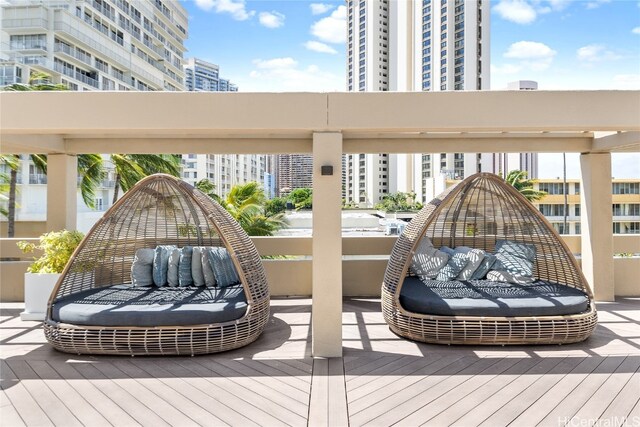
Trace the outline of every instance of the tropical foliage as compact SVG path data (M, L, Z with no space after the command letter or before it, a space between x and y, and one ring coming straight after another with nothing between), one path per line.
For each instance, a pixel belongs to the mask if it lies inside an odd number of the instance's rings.
M526 171L514 170L509 172L505 180L509 184L513 186L517 190L528 200L531 202L537 201L543 198L547 193L543 191L535 190L534 187L535 180L528 179L528 175Z
M34 258L34 262L28 267L27 271L31 273L62 273L68 261L76 248L84 237L83 232L63 230L62 231L46 233L40 236L38 245L31 243L22 241L17 243L18 247L25 253L31 253L35 250L42 250L43 254L38 258Z
M296 209L312 209L312 188L298 188L291 191L287 198L288 201L292 202Z
M158 155L142 154L110 154L110 160L114 167L115 171L115 189L112 203L116 202L119 196L119 190L126 192L140 180L149 175L156 173L164 173L179 177L180 169L180 158L178 155L162 154Z
M268 215L274 215L285 211L286 209L287 199L282 197L277 197L266 201L265 206L265 213Z
M207 180L201 180L196 183L196 187L217 201L233 218L237 220L241 227L251 236L270 236L287 225L283 212L275 213L267 212L266 208L267 200L262 187L259 183L255 182L235 185L226 197L222 198L214 193L215 187Z
M422 208L422 204L415 201L416 194L412 192L407 193L401 192L386 195L383 199L381 203L376 204L374 208L387 212L405 212L418 211Z

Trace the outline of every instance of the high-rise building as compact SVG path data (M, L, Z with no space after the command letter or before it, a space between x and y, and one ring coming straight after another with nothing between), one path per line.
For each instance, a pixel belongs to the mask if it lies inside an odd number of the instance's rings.
M225 197L234 185L254 181L264 184L266 164L266 156L262 155L208 154L183 154L183 162L182 179L193 185L201 179L207 179L214 184L218 195ZM238 91L237 86L224 79L220 78L218 65L196 58L189 58L184 66L186 89L190 91L204 91L215 92Z
M489 89L489 30L490 10L488 0L412 0L400 1L378 0L347 0L347 88L351 91L413 91L478 90ZM447 177L463 177L492 166L488 156L477 153L426 153L422 154L386 154L346 155L345 197L347 202L371 205L381 200L386 194L400 191L415 192L418 200L426 201L438 193Z
M219 66L197 58L188 58L184 66L186 91L231 91L236 92L238 89L236 85L231 83L226 79L219 78Z
M179 2L168 0L134 1L116 0L59 0L53 1L31 0L3 0L0 7L0 86L18 83L28 84L33 71L48 74L51 82L64 84L71 90L141 90L145 91L184 90L183 54L186 50L183 43L187 37L188 20L186 11ZM32 163L28 156L22 155L18 173L18 183L16 219L20 221L41 221L46 218L47 176ZM78 229L85 231L111 206L115 183L113 168L105 155L107 175L98 190L94 201L96 209L92 211L78 195ZM1 165L0 171L5 171L6 165Z
M84 1L68 0L49 1L31 0L6 0L0 8L1 29L0 70L0 85L28 82L32 70L43 72L50 75L53 82L66 84L71 90L184 90L184 75L182 64L188 23L186 11L178 1L161 0L129 2L124 0L88 0Z
M277 158L276 193L280 196L287 194L292 190L298 188L311 188L313 183L313 156L306 154L279 154Z

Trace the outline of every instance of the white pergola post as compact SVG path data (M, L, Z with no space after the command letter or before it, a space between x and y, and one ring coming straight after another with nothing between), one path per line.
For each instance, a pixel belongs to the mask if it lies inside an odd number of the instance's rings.
M581 155L581 221L582 247L581 254L582 270L587 280L592 287L596 300L605 301L613 301L615 293L614 282L613 239L612 192L611 153L589 153Z
M342 238L341 234L342 176L342 134L338 132L313 133L313 209L312 278L312 353L314 357L342 357Z
M56 231L64 229L75 230L77 226L77 156L65 154L49 154L47 162L47 218L46 227L47 231Z

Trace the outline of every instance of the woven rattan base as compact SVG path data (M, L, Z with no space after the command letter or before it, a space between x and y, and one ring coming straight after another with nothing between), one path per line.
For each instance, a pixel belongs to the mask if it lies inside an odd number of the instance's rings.
M494 317L446 316L424 315L412 313L404 313L387 302L393 299L393 295L383 295L383 314L392 331L398 335L415 341L438 344L495 345L559 344L565 344L583 341L590 336L597 324L597 311L592 308L587 312L574 315L529 317L525 318Z

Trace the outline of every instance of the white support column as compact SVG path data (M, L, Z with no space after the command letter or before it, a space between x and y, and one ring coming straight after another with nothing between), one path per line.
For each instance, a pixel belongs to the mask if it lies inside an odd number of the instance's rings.
M75 230L77 226L77 158L75 155L59 154L49 154L47 162L47 231L55 231L64 229Z
M313 133L313 198L312 289L313 298L312 307L312 353L314 357L342 357L342 247L341 224L341 188L342 166L342 133L332 132L331 133ZM322 166L329 166L333 168L331 175L322 175Z
M614 301L614 284L613 235L611 153L590 153L581 155L581 219L582 247L581 254L582 270L587 280L592 287L597 301Z

